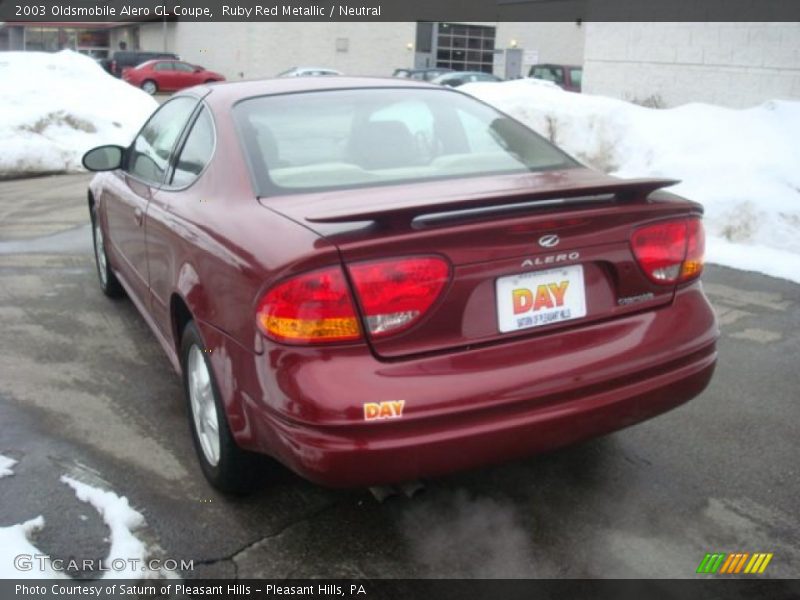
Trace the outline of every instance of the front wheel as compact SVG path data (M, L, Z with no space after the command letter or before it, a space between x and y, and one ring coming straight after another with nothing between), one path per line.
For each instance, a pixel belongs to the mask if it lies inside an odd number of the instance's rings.
M105 295L111 298L119 298L125 295L124 290L111 269L108 259L105 247L105 240L99 218L95 210L93 210L92 215L93 237L96 268L101 289Z
M150 80L145 80L141 85L141 89L147 93L151 95L156 94L158 90L158 86L154 81Z
M184 329L181 347L181 359L184 389L188 409L193 442L203 473L211 485L223 492L241 494L252 490L256 484L258 464L255 455L239 448L232 436L224 409L220 400L216 383L203 342L194 322L189 322Z

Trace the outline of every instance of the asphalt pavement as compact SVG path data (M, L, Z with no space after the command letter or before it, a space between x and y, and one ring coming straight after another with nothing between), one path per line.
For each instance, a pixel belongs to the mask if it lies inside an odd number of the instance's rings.
M205 483L194 457L179 380L146 325L128 300L112 301L103 296L96 282L86 204L87 175L70 175L0 182L0 453L18 461L12 476L0 479L0 528L43 515L46 526L33 538L37 548L55 558L101 558L107 554L109 533L100 516L59 479L65 474L125 497L145 516L146 525L135 532L157 557L195 561L187 576L292 577L550 577L691 578L707 552L770 552L775 555L762 577L797 577L800 572L800 482L798 460L800 453L800 286L757 274L709 265L703 281L722 324L717 373L707 391L690 403L646 423L577 446L509 464L428 481L426 490L415 498L394 497L381 504L366 490L331 491L306 482L283 469L266 477L260 490L245 498L226 498Z

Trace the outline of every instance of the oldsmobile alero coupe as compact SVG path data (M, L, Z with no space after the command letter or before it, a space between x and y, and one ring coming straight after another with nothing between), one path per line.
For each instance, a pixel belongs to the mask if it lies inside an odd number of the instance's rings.
M337 487L398 483L522 457L616 430L662 413L695 397L707 386L715 366L718 325L700 284L704 245L701 206L662 190L674 181L655 179L620 180L586 168L519 122L464 93L418 81L342 78L290 78L195 87L173 97L157 110L128 147L104 146L85 154L84 166L97 172L88 194L99 283L108 296L128 295L148 323L183 382L194 444L209 483L225 491L245 490L253 479L258 453L269 455L310 480Z

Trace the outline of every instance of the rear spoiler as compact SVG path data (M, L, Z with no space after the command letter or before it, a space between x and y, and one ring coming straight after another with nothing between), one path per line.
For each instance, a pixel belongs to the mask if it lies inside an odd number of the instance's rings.
M387 224L401 225L410 223L422 215L439 216L443 213L450 215L461 212L499 212L564 204L618 200L623 201L646 197L656 190L677 184L680 180L655 178L637 179L618 179L608 178L582 185L552 185L540 190L531 187L505 191L500 195L483 194L472 196L460 196L444 198L438 202L423 198L414 198L378 203L370 207L344 208L317 215L304 217L310 223L338 223L372 221Z

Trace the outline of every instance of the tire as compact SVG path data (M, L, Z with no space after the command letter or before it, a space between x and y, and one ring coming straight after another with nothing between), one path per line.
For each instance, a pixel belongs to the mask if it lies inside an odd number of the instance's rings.
M91 217L94 253L96 266L96 270L101 289L106 296L110 298L121 298L125 296L125 291L114 274L107 256L101 224L96 212L96 208L92 208Z
M198 459L205 477L214 488L229 494L242 494L252 491L258 482L258 456L240 449L233 438L224 408L220 400L218 389L200 334L194 322L190 320L182 333L181 354L182 377L191 433Z
M158 86L155 81L151 80L145 80L141 85L141 89L147 93L151 95L155 95L158 91Z

